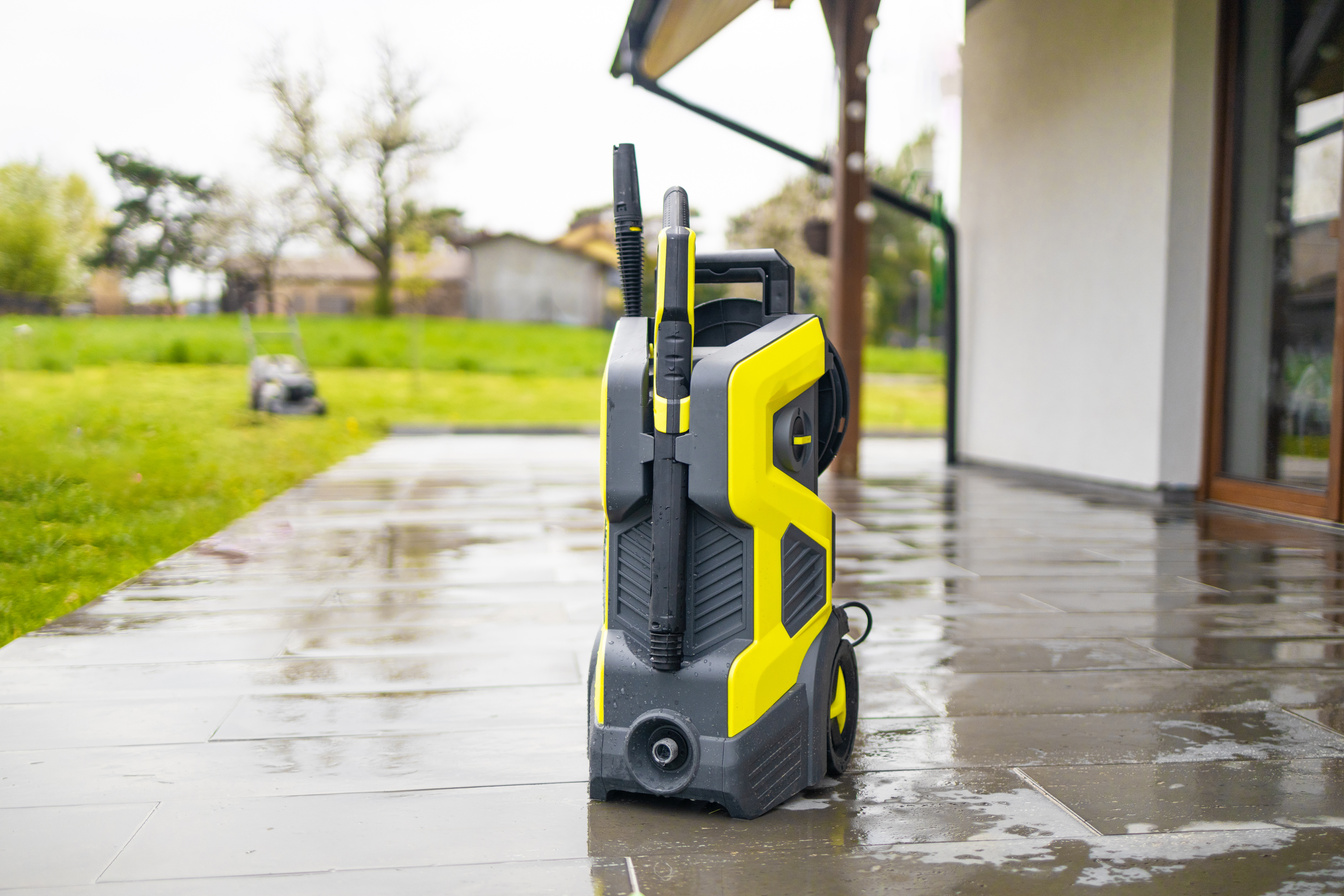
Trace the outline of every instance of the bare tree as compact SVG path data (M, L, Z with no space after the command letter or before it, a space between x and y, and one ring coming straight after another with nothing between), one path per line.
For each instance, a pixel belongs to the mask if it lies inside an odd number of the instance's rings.
M419 110L426 96L420 73L401 66L389 44L379 46L378 84L348 128L334 138L318 109L325 83L320 72L291 73L278 50L264 64L263 81L281 112L281 125L268 147L277 165L300 176L330 235L372 263L377 275L374 304L375 312L385 316L393 314L394 252L412 212L411 189L424 178L433 159L451 150L456 142L421 124Z
M258 278L266 310L273 314L280 311L275 291L276 273L285 247L298 238L315 232L321 224L303 200L301 188L295 185L283 188L272 194L229 194L225 211L220 214L219 228L224 232L220 241L230 247L230 263L241 263ZM259 305L254 311L260 312L264 309Z

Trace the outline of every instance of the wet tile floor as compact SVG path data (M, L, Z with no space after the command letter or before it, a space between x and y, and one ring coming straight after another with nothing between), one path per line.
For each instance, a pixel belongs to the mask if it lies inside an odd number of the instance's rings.
M867 601L877 623L860 651L862 718L853 774L803 794L755 822L733 821L707 805L630 799L603 804L585 799L585 673L599 615L602 538L594 439L583 436L395 436L348 460L51 626L0 649L0 891L49 894L630 893L625 860L630 856L645 894L1068 893L1084 886L1125 893L1339 893L1344 886L1344 537L1334 531L1209 508L1163 506L1143 496L1048 486L981 469L944 470L936 441L869 440L861 483L824 483L841 520L836 598Z

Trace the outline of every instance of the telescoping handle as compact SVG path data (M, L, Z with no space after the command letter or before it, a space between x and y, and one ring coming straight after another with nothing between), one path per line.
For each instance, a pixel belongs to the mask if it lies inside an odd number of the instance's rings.
M692 292L695 279L695 236L689 227L689 206L685 190L673 186L664 196L664 225L659 237L658 285L654 352L655 361L654 400L655 429L662 432L682 433L688 430L689 384L692 362L693 318Z
M660 233L654 351L654 440L652 514L653 553L649 621L650 663L656 670L674 672L680 668L683 652L686 600L685 579L688 507L686 466L675 459L676 436L689 430L689 390L692 361L693 325L693 290L695 278L694 232L689 229L689 204L684 190L674 186L664 195L664 227Z

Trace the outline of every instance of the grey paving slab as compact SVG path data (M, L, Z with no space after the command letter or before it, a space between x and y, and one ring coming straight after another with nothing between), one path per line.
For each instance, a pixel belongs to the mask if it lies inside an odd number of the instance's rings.
M579 859L438 866L388 867L348 871L326 870L308 873L268 874L182 879L117 881L102 881L96 885L6 889L9 896L182 896L185 892L197 896L369 896L373 894L396 894L400 896L440 896L459 893L505 893L520 896L590 896L605 886L605 893L622 893L627 890L625 858Z
M1265 894L1327 894L1337 892L1344 866L1340 854L1344 839L1338 831L1290 831L1280 829L1074 839L906 844L872 848L820 850L798 847L730 856L689 852L671 858L634 856L643 891L661 896L697 896L714 893L910 894L988 893L1039 896L1099 892L1168 894L1191 893L1254 896ZM593 893L621 892L619 878L609 872L594 882Z
M8 702L45 702L155 696L172 699L194 696L242 695L246 694L394 692L567 683L580 684L585 674L571 651L550 650L513 656L482 650L469 655L359 656L165 664L123 664L96 666L0 667L0 692Z
M1281 709L1158 714L1132 713L973 716L944 719L869 719L862 728L854 762L864 771L937 767L1014 767L1044 765L1192 762L1209 760L1319 758L1344 758L1344 738Z
M133 634L125 633L68 638L33 636L17 639L0 652L0 667L94 665L132 663L181 663L221 660L264 659L279 655L289 636L286 631L217 632L213 631L171 632L152 631Z
M685 803L669 807L650 799L631 797L605 804L591 803L588 814L589 845L594 854L667 855L687 852L727 855L739 852L769 851L785 844L812 844L817 848L945 841L1029 839L1035 837L1086 837L1096 832L1019 775L1007 769L927 769L897 772L856 774L801 794L750 825L743 825L702 804Z
M1329 705L1321 707L1306 707L1294 709L1293 712L1331 730L1344 734L1344 702L1335 702Z
M30 703L26 704L0 703L0 751L36 751L98 746L124 746L206 742L234 710L238 702L235 697L199 698L172 700L152 699Z
M1225 590L1180 576L1120 574L1116 573L1092 576L1065 575L1051 576L1034 575L1016 576L979 576L964 579L956 585L956 591L966 594L987 593L1022 593L1049 601L1048 595L1059 593L1090 593L1094 594L1146 592L1191 591L1210 591Z
M1344 715L1342 534L1078 487L1045 488L983 469L944 470L936 441L869 440L863 480L821 483L840 520L835 599L867 601L878 625L860 650L860 734L851 774L800 795L755 822L736 822L708 804L628 798L593 804L585 798L585 668L601 610L602 532L593 437L449 436L391 438L325 472L40 632L0 650L0 892L59 894L629 893L624 859L632 857L645 893L1064 893L1108 885L1125 892L1330 893L1344 880Z
M938 711L908 688L893 682L886 682L882 686L869 688L861 684L860 688L859 709L861 718L898 718L939 716Z
M547 611L535 614L483 613L477 618L462 619L458 614L414 614L416 618L409 623L390 619L391 614L359 612L340 619L341 628L335 628L330 619L322 629L307 629L293 633L284 642L281 654L288 657L334 657L428 655L491 655L499 652L498 641L507 636L514 651L525 652L553 650L560 646L586 650L591 647L600 616L585 623L571 622L560 605L552 604ZM359 625L360 618L368 619L369 625Z
M1344 602L1344 596L1334 592L1254 591L1179 591L1156 593L1105 593L1104 596L1092 593L1044 593L1036 599L1059 610L1076 613L1107 612L1139 612L1158 613L1226 606L1281 608L1311 611L1341 606Z
M1031 672L1187 668L1186 664L1143 643L1120 639L1080 639L952 641L880 641L864 646L863 659L865 669L879 667L885 672L926 672L932 669L953 672Z
M875 626L874 639L902 641L926 638L935 630L938 640L954 640L1049 638L1177 638L1260 637L1296 638L1340 636L1344 631L1337 625L1317 615L1273 609L1219 607L1207 610L1164 613L1115 613L1101 612L1042 614L1028 617L1024 614L982 615L944 619L939 617L884 621Z
M1344 666L1344 638L1287 638L1250 636L1246 637L1206 638L1177 637L1137 638L1133 640L1194 668L1229 668L1248 667L1271 668L1286 667L1335 668Z
M519 688L489 688L432 692L348 694L334 695L250 696L239 700L213 734L213 740L239 740L313 736L430 733L449 727L457 731L474 730L572 728L586 713L586 688L575 685ZM927 714L932 712L907 691L908 699Z
M208 802L179 801L162 807L104 875L104 880L293 872L404 864L411 861L464 864L534 861L588 853L601 843L601 854L671 856L690 852L721 855L770 850L779 845L811 844L816 848L946 840L1016 840L1028 838L1089 836L1093 831L1017 775L999 770L937 771L861 776L804 794L752 825L741 824L699 803L668 804L631 798L604 804L586 804L580 785L435 791L391 794L357 794ZM478 820L494 815L520 819L508 837L491 837ZM341 850L337 845L377 830L364 850Z
M489 739L476 729L417 734L280 738L118 747L98 747L0 753L0 807L95 804L152 800L199 799L246 795L287 795L548 783L560 781L587 781L586 726L581 715L564 728L527 729L509 728L506 735Z
M268 609L222 609L204 610L155 606L132 609L104 606L100 600L57 620L29 636L55 639L91 635L128 633L140 631L166 634L203 632L216 633L273 631L286 632L302 623L306 610L299 608L278 610Z
M1314 706L1344 701L1344 679L1333 670L1175 670L1071 671L1066 674L1022 672L920 675L887 673L871 664L865 667L865 685L879 688L892 679L909 688L942 714L951 716L1029 713L1145 712L1213 709L1268 703L1283 706Z
M81 805L54 807L0 808L0 889L16 887L39 887L94 883L141 827L156 806L152 803L115 805Z
M953 594L925 594L923 587L913 591L906 588L896 588L886 583L872 584L837 582L832 591L837 601L857 600L867 603L885 619L934 616L949 617L987 613L1020 613L1033 614L1062 612L1055 608L1022 594L982 595L974 598Z
M1102 834L1115 834L1270 827L1337 827L1344 823L1344 761L1337 759L1301 759L1286 761L1237 761L1030 768L1027 775ZM1127 795L1123 801L1113 798L1118 792Z
M268 874L440 864L472 864L586 858L584 784L381 793L328 794L282 799L226 800L215 802L176 801L162 805L101 876L106 881Z

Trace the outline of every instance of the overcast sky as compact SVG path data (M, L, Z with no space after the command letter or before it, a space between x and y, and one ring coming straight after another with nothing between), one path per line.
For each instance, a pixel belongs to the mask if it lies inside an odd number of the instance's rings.
M328 77L333 111L342 115L374 74L376 40L384 36L406 61L424 70L432 92L427 111L432 120L463 128L461 145L438 165L421 198L428 204L462 207L469 225L551 239L562 231L576 208L610 201L612 143L636 143L645 207L654 207L666 186L682 184L699 212L704 247L721 248L727 218L766 198L802 169L795 163L608 74L631 0L480 2L476 0L231 0L227 3L188 3L166 0L49 0L8 3L0 39L0 162L39 160L55 171L79 171L110 206L117 196L94 155L96 149L136 149L170 165L246 184L274 179L261 145L276 123L269 99L253 86L258 58L279 39L296 68L321 63ZM666 87L816 155L833 139L837 120L833 58L817 0L797 0L791 10L776 10L764 0L663 78ZM965 0L885 0L871 50L869 152L885 160L940 115L939 75L955 66Z

